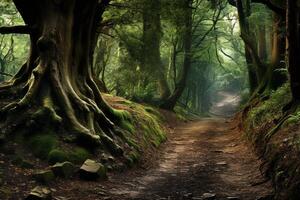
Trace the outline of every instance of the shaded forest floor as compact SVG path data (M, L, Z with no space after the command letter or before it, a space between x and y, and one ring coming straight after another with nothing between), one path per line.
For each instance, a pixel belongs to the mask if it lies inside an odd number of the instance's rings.
M272 192L271 184L264 179L259 170L261 162L255 155L250 147L238 130L236 121L232 121L228 118L217 117L197 119L185 122L177 120L173 113L166 112L162 112L166 119L166 127L169 131L167 142L161 145L158 151L154 151L150 154L145 155L137 166L124 172L110 172L108 180L93 182L81 181L75 178L67 180L63 179L56 179L53 183L49 185L55 200L117 200L130 199L151 200L164 199L169 200L210 199L223 200L227 199L256 200L268 199ZM218 114L222 113L227 115L234 110L236 101L230 101L230 94L224 93L220 93L221 97L213 107L212 112ZM22 187L17 187L12 191L26 194L29 184L31 189L35 184L32 180L25 175L23 179L18 172L11 175L11 180L18 178L14 182L20 179L27 181L22 183ZM4 173L10 171L4 169Z
M71 199L110 199L114 200L129 199L204 199L201 197L212 195L216 195L215 199L238 199L247 200L266 199L272 192L271 186L261 175L259 168L261 163L241 137L239 132L233 126L234 124L224 119L218 118L211 119L203 119L175 125L174 130L168 141L161 150L161 154L159 159L155 165L145 171L145 169L137 169L121 174L117 174L113 176L107 181L91 187L87 185L79 188L75 188L69 192ZM93 195L85 190L92 189L102 191L101 195L97 194Z

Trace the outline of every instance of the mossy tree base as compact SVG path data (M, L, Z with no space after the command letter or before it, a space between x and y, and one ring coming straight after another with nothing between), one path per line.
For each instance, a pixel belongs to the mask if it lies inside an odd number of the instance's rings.
M1 117L0 121L2 134L9 135L22 128L27 128L43 129L44 123L55 125L71 133L76 134L80 141L89 145L104 145L115 151L121 152L120 148L115 141L120 133L114 124L123 118L115 114L117 113L104 100L101 95L100 91L92 74L92 59L93 51L98 35L99 23L105 7L109 1L102 1L92 0L88 2L77 0L45 0L41 1L31 0L28 1L16 0L14 2L24 21L27 27L30 27L30 34L31 46L29 58L12 80L0 85L0 99L2 107L0 111Z

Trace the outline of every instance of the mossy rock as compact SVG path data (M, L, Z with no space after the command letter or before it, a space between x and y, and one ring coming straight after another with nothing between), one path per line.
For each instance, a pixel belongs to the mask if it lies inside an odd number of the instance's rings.
M68 160L73 163L77 164L81 164L86 160L91 157L91 155L86 149L82 148L75 148L73 151L68 154Z
M51 167L51 169L55 175L60 177L67 178L71 177L74 174L75 170L75 166L70 162L65 162L61 163L57 163Z
M30 162L28 161L23 159L23 158L19 156L15 156L12 160L12 162L11 160L12 164L21 168L27 169L31 169L35 166Z
M96 180L100 178L102 179L106 179L107 177L107 171L105 166L100 163L97 162L93 160L87 159L89 160L86 160L79 170L80 178L86 180Z
M52 165L57 163L61 163L69 160L68 157L67 153L64 152L64 151L57 149L55 149L51 151L48 155L48 163Z
M58 142L57 137L54 135L49 134L47 135L38 135L32 136L29 140L28 144L28 148L33 152L33 154L39 158L43 159L47 159L49 152L51 151L57 146Z
M54 173L50 170L42 170L40 171L39 171L33 174L34 179L39 182L44 184L48 184L54 180L55 178Z

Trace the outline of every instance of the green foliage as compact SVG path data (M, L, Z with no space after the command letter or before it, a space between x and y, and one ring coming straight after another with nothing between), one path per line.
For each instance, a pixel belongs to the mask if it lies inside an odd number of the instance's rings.
M0 72L2 72L13 75L15 74L25 61L27 57L29 46L29 37L25 35L12 34L10 35L0 35ZM24 24L24 23L16 9L11 1L0 1L0 26L7 26L20 25ZM0 75L0 82L11 77Z
M35 135L30 138L28 142L28 147L33 153L33 154L39 158L43 159L47 159L49 153L58 145L58 141L56 136L52 134L46 134L44 135Z
M249 112L248 119L247 121L251 124L252 127L255 127L261 125L261 124L269 122L275 119L279 119L282 115L282 109L286 104L290 102L291 98L291 94L290 91L289 86L290 85L286 84L281 87L275 91L271 92L269 99L264 101Z

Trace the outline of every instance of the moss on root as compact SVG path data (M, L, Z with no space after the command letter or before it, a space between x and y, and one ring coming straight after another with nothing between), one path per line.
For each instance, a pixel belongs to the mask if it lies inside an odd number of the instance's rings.
M123 139L134 151L141 155L142 152L149 151L152 147L157 148L160 144L166 140L166 134L163 125L164 121L165 121L163 116L157 108L146 105L143 105L132 102L119 97L105 96L116 108L126 110L126 112L122 112L117 114L120 120L118 125L126 131L123 135ZM130 160L136 160L127 155L130 164ZM142 156L137 156L138 160Z
M52 134L47 134L43 135L43 134L41 135L35 135L30 138L27 145L28 145L28 147L36 157L43 159L47 159L48 155L58 144L58 137Z

